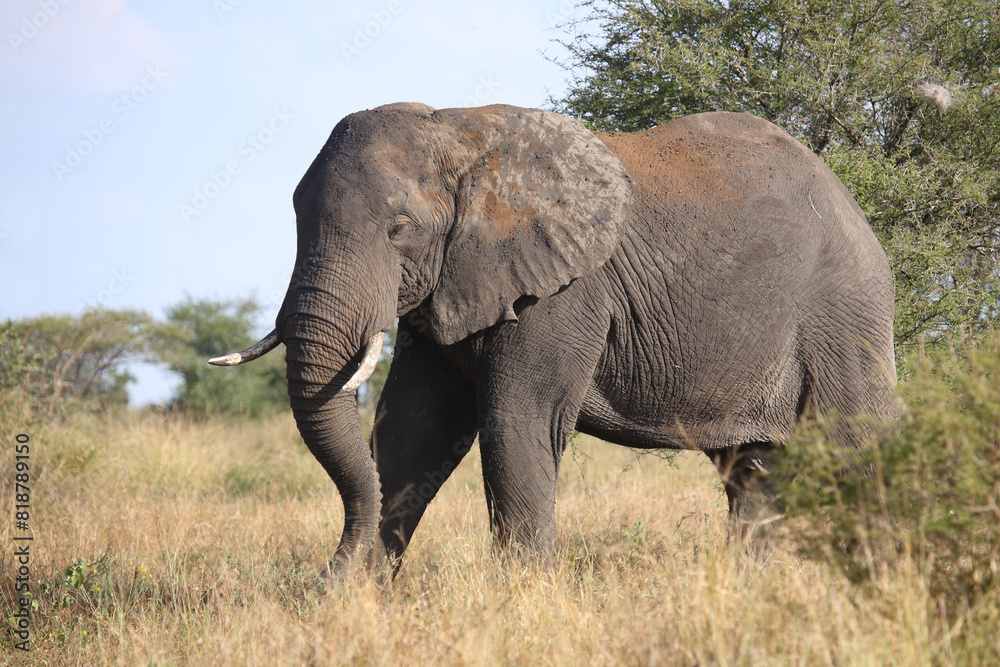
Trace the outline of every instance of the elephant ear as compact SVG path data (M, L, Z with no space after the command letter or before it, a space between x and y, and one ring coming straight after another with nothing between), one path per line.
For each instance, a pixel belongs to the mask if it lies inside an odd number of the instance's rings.
M502 321L517 321L513 302L524 296L546 297L606 263L621 237L632 188L631 180L620 161L597 137L575 121L553 113L498 105L481 109L461 110L468 135L468 144L481 146L469 159L469 165L460 182L456 220L447 245L439 282L428 305L434 336L440 344L451 344Z

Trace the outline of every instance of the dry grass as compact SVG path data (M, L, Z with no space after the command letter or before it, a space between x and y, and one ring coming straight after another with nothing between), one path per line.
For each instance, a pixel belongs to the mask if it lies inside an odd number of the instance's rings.
M177 417L131 414L124 417L84 417L34 433L32 521L35 536L31 580L39 608L33 618L31 654L14 651L10 637L2 638L0 660L16 664L556 664L946 664L956 660L938 632L919 576L902 571L882 582L879 598L862 597L832 570L778 551L766 568L750 562L725 545L725 502L715 471L704 456L685 453L671 462L579 437L565 457L560 481L555 571L540 572L497 567L491 554L478 457L472 452L428 510L398 580L388 591L367 580L321 594L318 571L335 549L343 517L336 491L300 441L289 416L262 422L193 422ZM12 535L9 521L0 528L0 605L6 620L13 609ZM10 464L0 485L4 504L12 498ZM66 572L76 564L76 587Z

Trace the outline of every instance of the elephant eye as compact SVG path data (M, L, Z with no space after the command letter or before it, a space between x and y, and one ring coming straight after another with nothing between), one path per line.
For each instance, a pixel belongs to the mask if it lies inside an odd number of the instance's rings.
M419 228L419 224L415 219L408 215L404 214L399 214L395 216L394 221L389 230L389 237L394 238L399 233L406 230Z

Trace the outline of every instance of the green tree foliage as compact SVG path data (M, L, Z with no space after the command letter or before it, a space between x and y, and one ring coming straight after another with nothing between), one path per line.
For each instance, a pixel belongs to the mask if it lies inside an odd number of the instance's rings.
M35 352L28 350L13 322L8 321L0 327L0 435L8 441L21 430L35 426L35 413L40 399L26 388L38 385L38 378L42 370L43 358Z
M274 351L250 363L235 367L223 368L208 365L207 360L247 347L258 339L251 335L260 309L255 299L236 301L197 300L188 298L166 310L167 322L157 327L155 352L159 360L183 380L172 402L172 407L186 410L197 416L219 413L243 414L256 417L286 407L288 403L286 387L284 355L279 351Z
M14 322L9 320L0 327L0 390L11 400L16 400L27 409L39 410L50 416L75 408L122 407L129 401L126 386L133 378L121 367L127 362L145 359L148 353L151 318L143 311L91 309L78 316L66 315L47 315Z
M838 174L861 205L887 251L895 271L897 304L896 339L900 346L913 346L920 337L932 341L957 328L978 332L997 320L1000 298L1000 58L1000 3L977 0L614 0L600 3L587 0L588 18L567 26L574 34L566 67L572 72L569 93L556 107L600 130L629 131L645 129L683 115L710 110L744 111L773 121L809 146Z

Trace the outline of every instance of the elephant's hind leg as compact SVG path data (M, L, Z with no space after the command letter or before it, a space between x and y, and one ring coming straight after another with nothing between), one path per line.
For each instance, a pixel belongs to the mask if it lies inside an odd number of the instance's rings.
M773 536L776 527L778 516L774 509L775 487L770 474L776 445L769 442L755 442L705 452L712 460L720 474L727 495L729 507L729 539L757 546L764 544Z

